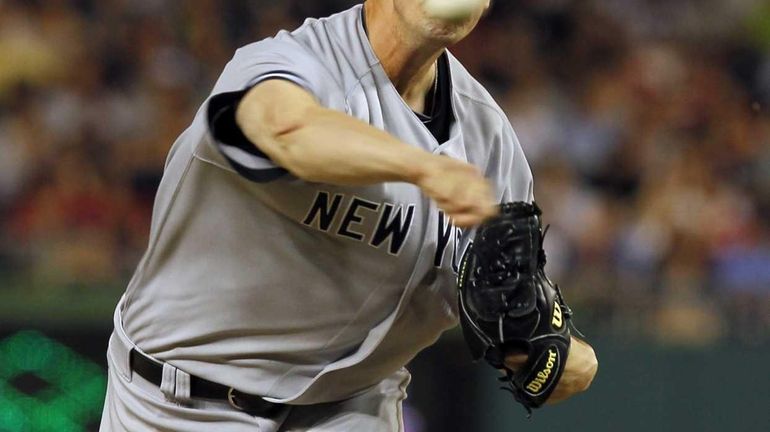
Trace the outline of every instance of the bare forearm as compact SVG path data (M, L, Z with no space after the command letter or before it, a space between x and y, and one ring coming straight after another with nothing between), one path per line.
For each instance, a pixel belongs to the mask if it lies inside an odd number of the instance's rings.
M392 181L417 182L425 165L430 163L430 159L436 157L420 149L404 143L386 133L347 115L323 108L313 108L308 111L304 120L298 128L273 137L276 146L282 150L275 155L282 166L299 177L311 181L344 185L364 185Z

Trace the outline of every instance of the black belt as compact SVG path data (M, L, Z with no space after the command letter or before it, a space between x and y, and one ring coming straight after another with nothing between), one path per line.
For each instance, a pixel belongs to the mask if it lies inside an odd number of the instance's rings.
M226 401L234 408L252 415L269 418L278 413L285 405L269 402L258 396L246 394L229 387L198 377L190 376L190 398L196 398ZM162 383L163 369L163 364L142 354L133 348L130 354L131 369L146 380L160 387Z

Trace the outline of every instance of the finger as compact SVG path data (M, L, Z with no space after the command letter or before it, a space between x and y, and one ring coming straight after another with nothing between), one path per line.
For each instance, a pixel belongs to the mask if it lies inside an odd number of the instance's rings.
M446 198L436 200L439 206L448 213L466 213L473 212L477 203L470 197L461 196L456 194L449 194Z
M455 210L460 211L475 211L477 212L489 204L489 194L485 180L473 179L476 181L469 181L466 179L461 179L452 187L452 198L451 200Z
M439 206L448 214L456 218L462 216L471 216L481 221L488 217L485 212L479 209L479 208L475 202L466 203L462 202L453 201L445 203L443 206Z
M493 200L492 188L488 180L480 176L472 179L464 179L459 185L459 189L457 193L462 196L472 197L476 203L487 203L491 204Z
M447 213L452 214L461 214L465 213L470 214L475 213L479 213L476 209L476 205L472 202L468 203L454 199L438 205Z
M499 210L498 205L491 201L488 201L480 206L478 209L478 212L483 215L483 220L487 220L496 216L499 214Z
M471 228L480 224L484 220L476 215L461 214L461 215L450 216L452 221L453 225L459 228Z
M505 363L507 367L513 370L516 370L522 366L526 363L528 359L528 355L524 354L513 354L515 355L510 355L506 357Z
M482 214L475 212L458 212L458 213L449 214L453 224L458 227L465 228L469 228L474 227L483 223L486 217Z

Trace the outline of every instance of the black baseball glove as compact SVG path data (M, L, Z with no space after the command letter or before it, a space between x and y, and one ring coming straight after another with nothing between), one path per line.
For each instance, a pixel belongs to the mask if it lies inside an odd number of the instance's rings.
M517 401L524 405L528 412L543 405L556 387L564 370L572 337L568 325L572 313L564 301L559 288L546 277L544 270L546 259L542 246L544 235L541 223L541 211L536 204L519 203L502 204L500 215L479 227L475 240L463 258L458 282L459 292L460 317L465 337L475 360L483 358L494 367L505 371L507 376L501 379ZM528 359L523 366L514 371L505 366L506 356L516 353L528 354Z

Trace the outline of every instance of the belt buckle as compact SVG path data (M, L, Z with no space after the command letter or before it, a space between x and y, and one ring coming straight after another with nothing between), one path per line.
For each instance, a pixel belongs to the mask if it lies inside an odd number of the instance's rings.
M240 411L246 410L235 401L235 396L234 392L237 391L233 388L230 388L227 393L227 399L229 404L234 408Z

